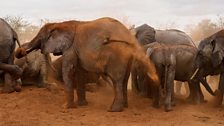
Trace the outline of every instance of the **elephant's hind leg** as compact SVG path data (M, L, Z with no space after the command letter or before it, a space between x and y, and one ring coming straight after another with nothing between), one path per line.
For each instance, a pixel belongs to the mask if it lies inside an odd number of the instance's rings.
M113 81L114 85L114 87L115 97L113 102L109 111L112 112L119 112L123 111L124 104L124 100L123 85L123 81L121 80L117 80L119 81Z
M76 73L79 73L75 75L77 76L75 77L78 78L74 80L76 80L76 85L77 85L76 89L78 100L77 98L77 103L79 106L83 106L88 104L87 100L86 99L86 93L85 84L86 84L84 80L86 79L85 76L83 76L81 68L77 68Z

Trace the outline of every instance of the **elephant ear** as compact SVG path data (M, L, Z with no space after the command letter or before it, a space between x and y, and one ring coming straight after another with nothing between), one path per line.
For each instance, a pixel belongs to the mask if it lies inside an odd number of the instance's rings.
M40 46L45 54L49 53L53 53L55 55L61 54L70 47L71 47L71 46L73 42L73 34L67 30L65 29L59 28L56 28L52 29L46 42Z
M144 24L140 26L135 29L136 33L136 35L135 35L137 39L141 45L145 45L156 41L155 38L155 29L150 26L146 24Z
M214 67L216 67L222 63L224 55L223 49L220 47L218 42L214 39L211 41L212 49L212 56L211 57L213 58L211 58L213 66Z

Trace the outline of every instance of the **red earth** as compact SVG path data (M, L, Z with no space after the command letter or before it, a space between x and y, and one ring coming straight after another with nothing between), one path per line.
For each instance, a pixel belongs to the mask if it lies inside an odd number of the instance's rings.
M107 112L107 110L110 106L112 102L114 95L111 86L102 87L95 92L87 92L87 99L89 103L87 106L82 107L78 107L74 109L65 109L61 106L65 103L65 96L63 86L59 86L58 90L49 91L49 90L43 88L38 88L33 86L29 87L23 87L22 92L16 92L9 94L0 94L0 126L224 126L224 108L220 107L213 107L213 98L206 93L206 99L208 99L208 103L197 105L193 105L188 103L182 98L178 98L176 101L176 105L173 111L169 112L164 112L163 107L156 109L152 107L152 100L137 95L133 93L129 89L128 95L129 107L122 112Z

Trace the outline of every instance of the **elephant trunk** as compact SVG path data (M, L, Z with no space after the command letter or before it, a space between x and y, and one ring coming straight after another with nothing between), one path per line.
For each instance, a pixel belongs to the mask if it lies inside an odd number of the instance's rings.
M153 83L155 86L159 86L160 85L160 81L156 70L155 66L151 61L151 59L150 61L148 57L147 59L147 57L141 49L140 49L135 52L137 53L134 53L134 58L136 61L137 62L138 62L140 66L142 66L145 71L146 72L148 77L153 81Z
M199 80L209 93L213 96L215 96L215 94L210 87L206 80L201 77L198 77Z
M36 49L40 49L41 42L40 39L38 39L37 35L31 42L25 43L18 48L17 49L15 52L16 59L17 58L21 58L25 56L29 53Z

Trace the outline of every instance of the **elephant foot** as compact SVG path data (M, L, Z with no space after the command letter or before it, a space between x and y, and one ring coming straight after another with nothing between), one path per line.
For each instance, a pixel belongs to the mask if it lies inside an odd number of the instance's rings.
M58 92L59 90L59 88L56 83L45 83L45 88L49 90L49 91Z
M198 98L188 97L186 100L188 103L196 105L196 104L200 104L201 102L202 101Z
M65 109L76 108L76 106L74 102L68 102L70 103L65 103L62 107Z
M128 108L128 102L127 101L123 103L124 107L127 108Z
M45 83L38 83L36 86L39 88L44 88L46 86Z
M169 112L173 110L170 104L165 104L165 112Z
M222 104L223 99L223 95L220 90L216 90L215 92L214 105L215 106L221 106Z
M21 84L22 83L16 83L16 84L14 88L15 91L17 92L21 92L22 89Z
M156 109L160 108L160 107L159 103L155 103L155 101L152 106L155 108L158 108Z
M88 105L88 102L85 100L78 100L77 103L79 106L84 106Z
M122 112L123 110L123 104L113 104L109 110L107 111L110 112Z
M171 104L173 107L176 106L176 102L172 101Z

